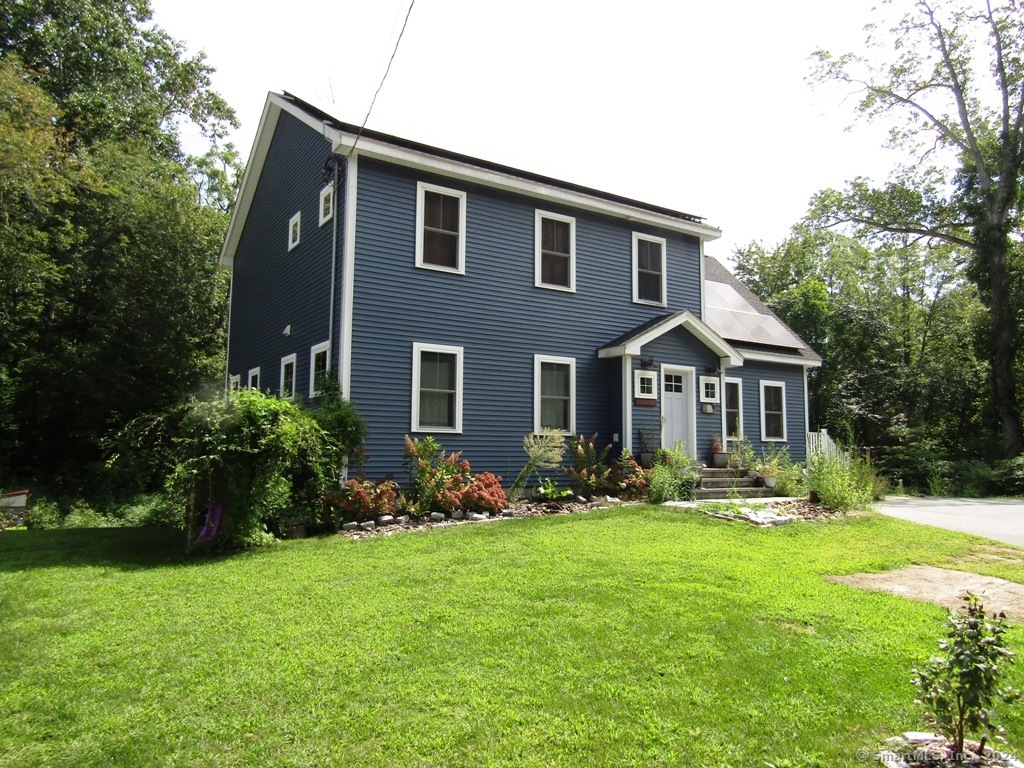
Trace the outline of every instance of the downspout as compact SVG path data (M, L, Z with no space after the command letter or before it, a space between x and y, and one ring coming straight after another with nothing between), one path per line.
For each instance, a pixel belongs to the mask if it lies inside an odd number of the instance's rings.
M229 275L228 294L228 307L226 332L225 353L224 389L226 397L230 392L230 363L229 359L230 343L231 322L233 291L233 260L232 265Z

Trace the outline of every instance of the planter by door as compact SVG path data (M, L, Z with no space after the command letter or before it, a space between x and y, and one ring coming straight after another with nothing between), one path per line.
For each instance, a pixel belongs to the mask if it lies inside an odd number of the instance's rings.
M777 477L775 476L763 476L763 480L765 488L773 489L776 487Z
M654 452L641 451L639 455L639 463L642 468L649 469L652 467L654 458Z
M731 457L731 452L712 452L712 463L715 468L727 468Z

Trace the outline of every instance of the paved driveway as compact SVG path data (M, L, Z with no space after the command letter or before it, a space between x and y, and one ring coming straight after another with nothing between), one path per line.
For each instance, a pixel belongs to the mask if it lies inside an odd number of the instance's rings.
M1019 546L1024 548L1024 501L1011 499L948 499L930 498L888 497L885 501L877 504L876 508L884 514L919 523L976 535Z

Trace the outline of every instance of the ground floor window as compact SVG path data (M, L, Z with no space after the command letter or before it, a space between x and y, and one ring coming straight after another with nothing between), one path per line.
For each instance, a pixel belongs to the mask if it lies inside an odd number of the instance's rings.
M569 435L575 435L575 359L535 355L534 360L535 401L534 406L534 431L538 433L547 430Z
M329 346L328 341L311 347L310 360L310 385L309 396L311 399L317 397L321 394L323 383L329 372L330 365Z
M260 367L249 369L248 374L248 388L251 390L260 390Z
M413 380L412 431L462 432L462 388L463 348L422 344L413 344Z
M741 435L743 430L741 402L742 382L738 379L726 379L725 386L725 404L726 434L728 438L735 438Z
M280 376L280 392L279 396L283 399L294 400L296 383L295 381L296 363L296 355L292 354L281 359Z
M787 440L786 431L785 382L760 381L761 421L761 440L766 441L783 441Z

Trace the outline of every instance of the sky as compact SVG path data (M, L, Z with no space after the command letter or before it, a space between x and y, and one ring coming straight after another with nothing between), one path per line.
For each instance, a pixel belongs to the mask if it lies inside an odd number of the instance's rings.
M772 247L803 217L812 194L859 176L883 180L897 158L884 147L883 127L856 120L856 96L847 89L811 85L812 51L822 48L838 53L863 50L864 25L872 21L874 0L793 0L631 1L525 0L502 4L485 0L416 0L390 71L366 125L371 129L696 215L722 230L722 237L707 244L706 252L726 260L736 247L758 241ZM236 111L242 127L229 138L248 157L268 90L294 93L343 121L361 125L388 64L409 5L409 0L301 0L263 5L247 0L152 0L153 20L195 53L202 50L215 70L212 85Z

